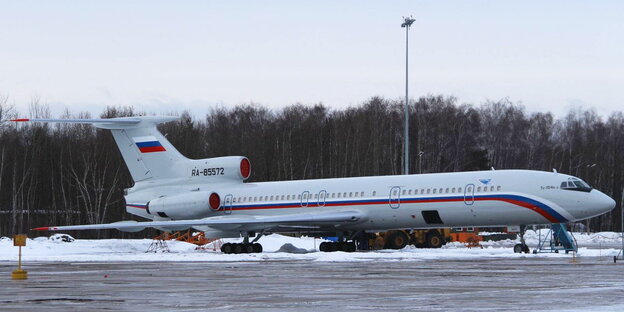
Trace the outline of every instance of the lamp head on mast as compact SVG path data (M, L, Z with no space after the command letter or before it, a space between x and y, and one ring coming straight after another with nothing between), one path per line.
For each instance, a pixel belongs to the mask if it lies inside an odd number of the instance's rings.
M415 20L412 16L408 17L402 17L404 18L404 22L401 25L402 29L403 28L407 27L408 28L412 25Z

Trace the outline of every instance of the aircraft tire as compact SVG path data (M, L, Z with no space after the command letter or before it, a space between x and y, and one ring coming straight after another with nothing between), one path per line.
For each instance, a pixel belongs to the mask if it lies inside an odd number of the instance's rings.
M237 243L238 244L234 244L234 248L233 253L238 254L243 253L244 251L243 244Z
M233 247L231 243L226 243L222 245L221 248L222 253L229 254L231 254L233 251Z
M529 247L520 243L514 245L514 253L530 253ZM557 252L559 251L554 251Z
M258 243L254 243L253 245L252 243L253 248L253 252L256 253L260 253L264 250L263 249L262 245Z
M321 242L321 244L319 246L319 251L324 252L328 251L327 250L327 242Z
M253 244L243 244L243 249L245 253L254 253L254 248Z

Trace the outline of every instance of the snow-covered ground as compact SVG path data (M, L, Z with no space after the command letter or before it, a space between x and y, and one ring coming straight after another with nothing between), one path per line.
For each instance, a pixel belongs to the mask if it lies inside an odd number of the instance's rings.
M264 237L260 241L264 248L264 252L259 254L222 254L217 250L196 250L196 245L174 241L167 241L170 253L145 253L153 240L148 239L132 239L76 240L72 242L63 242L57 234L51 237L38 237L28 240L27 246L23 248L23 260L27 263L45 261L75 262L156 261L231 261L293 260L332 261L369 261L373 260L394 261L412 261L438 259L467 259L507 257L570 257L570 255L549 253L539 254L514 254L511 247L518 241L508 240L493 242L482 242L483 248L467 248L461 243L450 243L440 249L420 249L409 246L401 250L386 250L349 253L341 252L324 253L315 251L322 240L309 237L296 238L274 234ZM573 233L580 245L578 256L598 256L611 257L618 254L621 241L621 233L603 232L591 234ZM0 261L17 261L17 247L14 247L10 238L2 237L0 241ZM525 237L530 247L536 246L538 241L538 233L529 230ZM234 242L242 239L223 240Z

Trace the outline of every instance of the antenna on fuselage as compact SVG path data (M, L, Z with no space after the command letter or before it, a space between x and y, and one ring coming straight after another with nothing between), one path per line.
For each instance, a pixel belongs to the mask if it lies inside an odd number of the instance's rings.
M553 167L553 172L557 174L559 172L554 168Z
M495 169L492 165L491 170L494 171L495 171Z

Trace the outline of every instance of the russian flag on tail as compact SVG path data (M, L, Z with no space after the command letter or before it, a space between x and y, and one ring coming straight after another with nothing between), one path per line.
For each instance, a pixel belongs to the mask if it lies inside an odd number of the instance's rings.
M157 139L156 137L152 136L146 136L142 137L133 137L133 139L135 143L139 149L141 153L162 152L167 150L162 146L162 145Z

